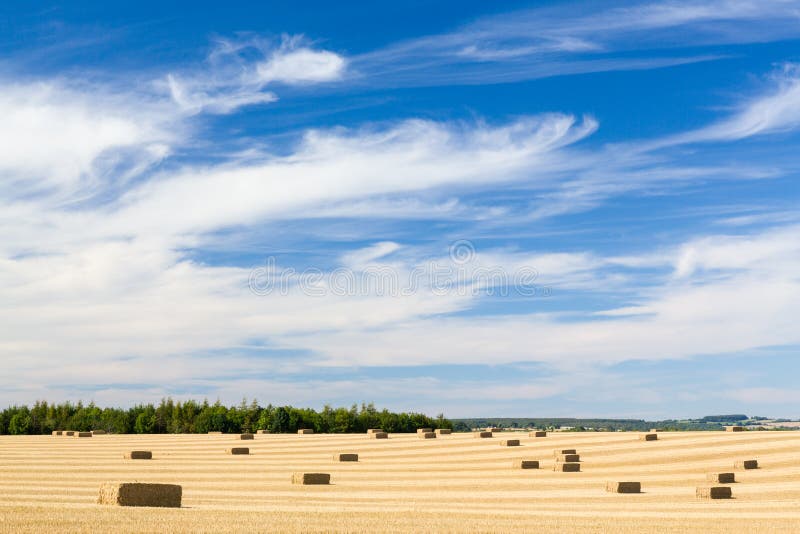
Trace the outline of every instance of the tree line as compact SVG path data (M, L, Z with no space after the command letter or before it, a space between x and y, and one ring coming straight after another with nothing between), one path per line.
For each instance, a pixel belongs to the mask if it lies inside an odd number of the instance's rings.
M326 405L320 412L310 408L268 405L262 408L255 399L249 403L245 400L238 406L224 406L218 401L212 404L206 400L201 403L191 400L180 402L167 397L157 405L139 404L129 408L98 407L93 402L88 404L67 402L56 404L40 401L31 406L12 406L0 411L0 434L23 435L49 434L54 430L92 431L97 430L120 434L205 433L212 431L231 433L254 432L261 429L273 433L296 433L298 429L312 429L317 433L361 433L370 428L380 428L388 432L414 432L418 428L452 428L452 423L441 414L434 418L419 413L391 412L385 409L378 411L372 403L335 408Z

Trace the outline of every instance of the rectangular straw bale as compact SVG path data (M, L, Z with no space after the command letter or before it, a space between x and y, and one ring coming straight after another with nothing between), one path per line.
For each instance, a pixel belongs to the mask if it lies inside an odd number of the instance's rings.
M744 431L744 427L742 426L735 425L731 426L725 426L725 431L730 432L740 432Z
M388 439L388 433L386 432L375 432L368 435L372 439Z
M265 435L263 434L269 434L269 431L267 430L263 430L257 430L257 434Z
M737 469L743 469L747 470L752 469L758 469L758 460L739 460L735 462L734 467Z
M367 430L367 434L373 434L383 432L383 430L381 429L376 428L372 428Z
M483 431L475 431L477 432L473 432L473 436L479 438L491 438L493 434L491 433L493 432Z
M251 433L241 433L239 437L240 440L252 440L254 439L254 435Z
M504 429L497 427L487 427L486 430L488 432L500 432Z
M92 432L77 432L73 435L76 437L81 437L79 438L88 437L92 437Z
M735 474L732 472L726 472L724 473L707 473L706 477L707 481L717 483L735 483Z
M418 428L416 431L417 434L421 434L433 432L434 431L430 428Z
M108 433L104 430L93 430L91 431L93 435L104 435Z
M696 497L702 499L727 499L732 498L732 491L730 486L718 486L714 487L696 487Z
M105 483L100 486L98 504L126 506L169 507L181 507L182 489L181 485L148 483Z
M52 430L52 435L55 436L61 436L63 432L64 431L58 430L54 430L53 432Z
M434 432L425 432L423 433L419 433L417 434L420 439L435 439L438 435Z
M520 444L520 440L518 439L509 439L505 440L501 440L500 443L501 446L519 446Z
M148 460L152 459L152 452L143 450L135 450L124 454L124 458L132 460Z
M250 451L249 447L232 447L234 448L226 449L226 453L233 455L249 455Z
M575 449L556 449L552 452L554 452L554 457L559 457L560 455L567 454L577 454L577 450Z
M607 482L606 487L606 492L619 493L641 493L641 482L629 482Z
M446 429L442 428L440 429L436 429L435 432L436 434L441 435L448 435L452 434L452 430L450 429Z
M555 462L553 469L554 471L567 472L579 472L581 464L573 462Z
M71 436L70 437L75 435L75 431L65 431L64 430L63 435L67 436Z
M529 433L529 437L533 437L538 438L543 437L547 437L547 432L545 431L533 431Z
M314 430L312 429L299 429L297 433L300 435L307 435L314 434Z
M516 460L512 463L515 468L526 469L539 469L540 465L538 460Z
M292 484L311 485L322 485L330 483L330 474L324 473L313 473L295 472L292 476Z
M578 454L562 454L557 456L557 461L564 462L580 462L580 455Z
M642 441L654 441L658 439L658 438L657 434L653 433L649 433L647 434L640 434L639 439Z
M333 455L334 461L341 462L358 462L359 456L355 453L337 453Z

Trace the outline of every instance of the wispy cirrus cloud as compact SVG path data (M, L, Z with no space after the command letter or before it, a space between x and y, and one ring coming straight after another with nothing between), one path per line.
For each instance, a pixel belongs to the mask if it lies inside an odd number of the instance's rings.
M519 11L481 18L456 30L391 44L382 49L352 57L353 69L362 75L364 84L429 85L502 83L553 76L592 72L657 68L720 58L717 52L697 52L704 47L774 41L797 36L800 11L793 1L754 2L746 0L717 0L712 2L669 2L663 3L633 2L615 6L585 2Z

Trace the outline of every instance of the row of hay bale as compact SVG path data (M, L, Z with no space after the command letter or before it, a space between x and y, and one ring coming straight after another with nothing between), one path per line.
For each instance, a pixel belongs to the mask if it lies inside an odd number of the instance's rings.
M703 499L727 499L732 498L732 490L730 486L709 486L696 487L696 497ZM736 479L735 472L713 472L706 474L706 481L713 484L729 484L736 483ZM738 460L734 462L734 470L743 470L758 469L758 461L754 459L749 460Z
M105 431L89 431L55 430L52 432L52 436L77 437L85 438L86 437L91 437L95 435L105 434Z

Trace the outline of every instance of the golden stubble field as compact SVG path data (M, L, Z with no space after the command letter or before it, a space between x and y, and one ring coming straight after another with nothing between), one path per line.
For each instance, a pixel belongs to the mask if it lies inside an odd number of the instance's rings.
M713 432L659 433L658 442L639 441L637 433L554 433L545 438L531 438L525 433L503 432L490 439L478 439L465 433L424 440L409 434L392 434L388 440L370 440L367 435L257 435L253 441L239 441L236 435L112 435L83 438L40 436L0 436L0 531L5 532L418 532L508 532L512 531L613 532L800 532L800 432ZM95 504L100 483L108 481L177 483L183 485L183 508L177 509L114 507ZM736 472L738 483L732 484L734 499L705 501L695 498L695 487L705 485L706 472L732 471L735 459L758 459L760 469ZM553 449L576 448L581 456L582 473L552 472ZM289 482L293 471L327 472L333 475L330 486L294 486ZM642 494L606 494L605 482L614 481L641 481ZM153 460L123 460L123 454L134 449L153 450ZM541 470L522 470L511 467L514 459L541 460ZM335 463L331 456L342 451L360 454L359 463ZM226 447L250 446L251 456L226 456ZM520 447L500 447L500 439L520 438Z

